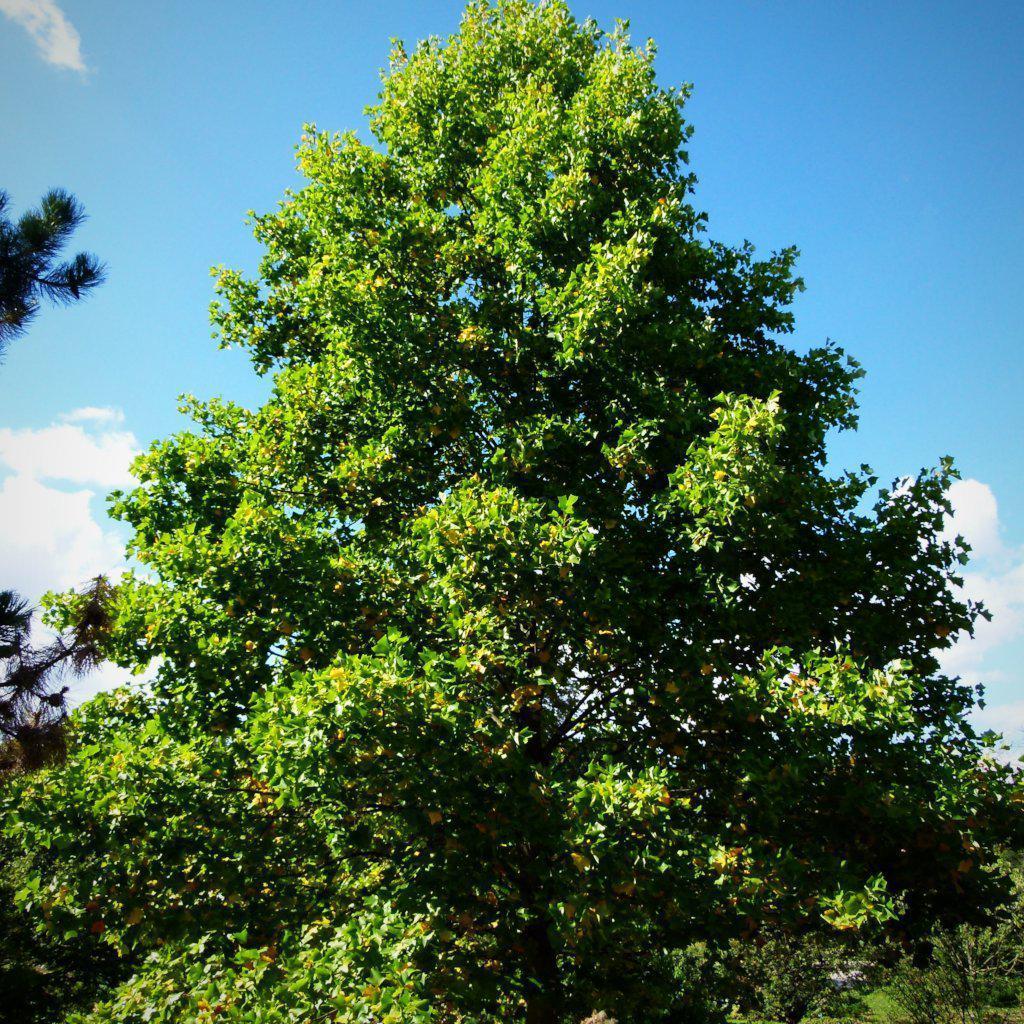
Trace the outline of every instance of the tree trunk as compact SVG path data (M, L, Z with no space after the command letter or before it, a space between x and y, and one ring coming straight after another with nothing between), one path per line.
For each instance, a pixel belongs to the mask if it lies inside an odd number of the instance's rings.
M559 1024L559 1008L561 1000L560 982L555 954L550 939L546 917L536 917L527 924L524 933L525 955L527 972L526 987L526 1024Z
M523 850L523 868L520 878L524 900L531 911L523 932L525 970L526 1024L559 1024L561 1015L562 993L557 961L551 940L544 888L537 873L537 863L547 865L549 858L540 851L526 846ZM540 708L528 705L517 713L516 718L521 727L530 731L531 737L527 745L527 752L532 761L541 769L547 765L552 752L547 750L542 716ZM527 813L536 816L537 808L530 807Z

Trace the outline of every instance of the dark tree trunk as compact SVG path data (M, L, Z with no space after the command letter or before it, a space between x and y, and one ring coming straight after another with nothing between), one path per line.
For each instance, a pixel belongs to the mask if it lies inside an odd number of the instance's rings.
M549 860L541 851L527 847L524 851L524 868L520 876L524 899L532 911L523 932L525 970L526 1024L561 1024L562 993L557 961L551 938L543 884L537 873L537 864L546 865ZM527 747L528 754L538 766L547 765L552 752L547 750L541 712L538 708L528 706L520 711L518 716L522 726L530 731L532 735ZM536 814L536 808L530 808L528 813Z
M528 923L524 932L525 954L527 971L526 990L526 1024L559 1024L561 996L560 982L555 954L551 942L546 917L536 917Z

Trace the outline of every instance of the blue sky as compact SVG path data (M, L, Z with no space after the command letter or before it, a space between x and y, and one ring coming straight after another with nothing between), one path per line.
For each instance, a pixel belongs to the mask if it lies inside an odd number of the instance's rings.
M952 655L951 666L990 686L989 721L1024 736L1024 404L1022 168L1024 149L1018 106L1024 89L1024 8L1011 2L796 2L581 0L573 9L609 28L616 17L630 18L635 39L655 38L662 83L694 82L692 164L713 236L730 243L749 239L764 250L796 243L807 288L796 305L800 347L833 338L864 363L861 430L835 439L835 467L869 462L887 480L954 454L967 482L957 490L958 524L977 545L967 589L991 603L997 620ZM91 215L76 241L107 260L110 280L85 305L46 313L6 357L0 442L0 572L30 593L115 562L121 539L104 518L102 494L122 481L129 451L180 426L175 399L184 390L256 402L263 391L240 353L217 351L207 321L213 263L251 268L259 255L243 222L247 209L269 209L296 180L292 152L304 122L365 132L364 106L373 100L392 35L409 41L456 28L461 5L444 2L243 2L154 4L107 0L0 0L0 181L18 212L54 185L73 190Z

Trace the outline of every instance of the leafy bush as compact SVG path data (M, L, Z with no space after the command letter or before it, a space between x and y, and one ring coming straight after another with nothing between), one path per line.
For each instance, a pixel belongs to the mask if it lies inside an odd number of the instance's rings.
M775 930L761 943L734 944L729 962L732 971L736 1003L742 1009L785 1024L797 1024L809 1016L815 1019L828 1016L846 1020L861 1008L859 998L840 980L839 975L863 975L865 966L863 945L839 941L833 936L812 933L796 935Z
M999 935L992 929L962 925L956 928L938 930L934 936L929 960L921 967L908 957L893 972L889 988L891 996L910 1024L982 1024L990 1019L989 1007L1012 1005L1016 984L1013 978L1006 975L1008 950L999 944Z

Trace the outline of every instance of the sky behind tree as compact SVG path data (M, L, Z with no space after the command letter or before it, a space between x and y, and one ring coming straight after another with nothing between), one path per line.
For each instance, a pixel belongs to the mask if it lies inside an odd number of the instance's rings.
M731 244L748 238L764 251L796 243L807 291L796 300L797 348L833 339L863 363L861 430L834 439L831 458L836 471L867 461L886 483L953 454L966 480L955 488L956 523L976 548L965 586L991 606L995 618L952 654L949 667L989 686L990 708L981 716L1019 742L1024 735L1024 417L1024 353L1019 298L1024 270L1019 97L1024 87L1024 9L1008 2L862 3L595 0L573 6L605 27L628 17L635 39L655 38L661 82L695 84L687 114L696 131L690 150L699 206L710 213L710 235ZM13 344L2 369L6 390L0 425L0 581L36 599L47 586L65 587L118 563L124 535L105 518L103 494L124 482L131 451L181 426L175 396L186 391L256 403L266 391L240 352L219 352L210 338L211 264L253 269L259 253L244 224L245 210L267 211L297 179L292 152L304 121L369 137L363 109L375 96L391 36L413 41L457 27L461 4L383 1L371 5L313 0L291 5L241 3L132 4L110 0L0 0L0 114L4 128L0 181L18 215L51 187L66 187L82 201L90 217L72 241L106 261L110 280L83 305L42 312L29 335Z

